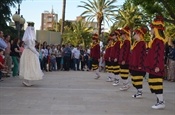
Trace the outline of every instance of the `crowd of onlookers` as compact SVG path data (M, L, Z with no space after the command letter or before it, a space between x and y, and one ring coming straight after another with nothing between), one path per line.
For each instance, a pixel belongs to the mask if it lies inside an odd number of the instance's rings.
M14 77L18 76L19 74L19 63L20 57L23 51L24 47L24 42L17 38L16 38L12 40L11 41L10 35L4 35L2 30L1 32L0 30L0 46L1 44L0 49L0 78L2 82L2 79L1 79L4 74L6 77L10 77L12 75ZM5 44L6 47L4 47L3 48L3 44Z
M92 67L90 55L90 48L84 48L82 45L74 46L68 43L63 45L57 44L47 44L47 42L40 43L36 42L36 48L38 51L40 55L39 57L41 69L46 72L51 71L67 71L71 70L76 71L90 71ZM2 31L0 31L0 40L4 40L7 45L8 46L4 49L0 47L0 78L2 82L2 77L4 74L7 78L11 76L15 77L19 75L19 65L20 57L24 49L24 43L20 39L16 38L12 40L10 39L10 35L4 35ZM171 42L171 45L166 44L165 59L165 67L166 73L165 78L169 81L175 81L175 40ZM100 70L105 70L105 64L103 59L103 55L106 49L102 48L101 54L101 58L99 64Z
M175 38L174 40L171 40L169 44L167 44L169 43L165 44L165 74L164 79L168 80L169 81L175 82Z
M47 42L39 43L36 40L36 48L40 55L39 56L40 64L41 68L44 72L59 71L67 71L71 70L80 71L78 70L84 71L86 70L87 71L91 70L91 66L90 49L86 49L81 46L75 46L68 44L63 45L57 44L47 44ZM16 38L12 40L10 39L10 35L4 35L2 31L0 31L0 40L4 41L5 42L7 46L6 48L1 48L0 46L0 81L4 81L1 79L3 76L7 77L11 77L9 76L15 77L19 75L19 70L20 56L21 56L25 46L23 41L21 41L21 39Z
M77 46L74 46L70 44L66 44L62 45L58 44L49 44L48 46L47 42L42 43L44 44L36 43L36 48L38 51L40 55L39 57L40 61L41 67L42 70L47 72L48 71L66 71L73 70L77 71L81 70L82 71L87 70L91 70L91 64L90 53L90 49L84 49L81 45Z

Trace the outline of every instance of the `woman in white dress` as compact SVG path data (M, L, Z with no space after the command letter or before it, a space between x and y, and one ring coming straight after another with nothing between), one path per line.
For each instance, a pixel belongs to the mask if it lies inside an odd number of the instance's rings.
M35 46L35 39L36 41L35 32L34 23L28 23L28 26L25 32L22 40L23 40L25 44L25 48L21 56L20 61L20 70L19 74L21 79L24 79L23 84L26 86L33 86L32 81L36 80L40 80L42 79L44 74L43 73L40 67L39 57L39 53L36 51Z

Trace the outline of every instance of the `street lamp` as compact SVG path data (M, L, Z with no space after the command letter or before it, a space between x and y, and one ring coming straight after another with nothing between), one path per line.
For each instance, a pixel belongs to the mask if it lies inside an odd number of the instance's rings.
M25 19L24 19L22 14L20 17L20 5L18 5L18 11L16 11L16 12L12 17L13 21L15 22L15 26L18 32L18 38L20 38L20 32L24 25L25 21Z

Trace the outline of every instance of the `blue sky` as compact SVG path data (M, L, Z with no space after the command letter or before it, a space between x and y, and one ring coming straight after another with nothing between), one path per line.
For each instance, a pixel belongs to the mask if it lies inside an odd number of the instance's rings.
M23 17L25 18L26 22L31 21L35 22L35 29L38 30L40 29L41 23L41 13L45 12L43 11L49 11L50 13L53 6L54 12L58 14L58 20L61 19L62 15L62 0L24 0L21 4L20 8L21 10L20 12ZM80 1L87 1L85 0L67 0L66 8L66 12L65 19L68 20L75 20L77 16L78 16L85 10L76 6L81 5ZM118 0L116 5L121 5L123 4L125 0ZM12 14L13 16L17 10L17 8L11 8Z

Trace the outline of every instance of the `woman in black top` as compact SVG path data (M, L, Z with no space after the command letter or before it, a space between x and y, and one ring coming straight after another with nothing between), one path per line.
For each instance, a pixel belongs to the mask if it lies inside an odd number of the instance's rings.
M12 73L13 77L14 77L18 75L19 64L20 52L19 47L20 39L16 38L15 38L11 47L11 52L12 60L14 65L13 70L13 75Z

